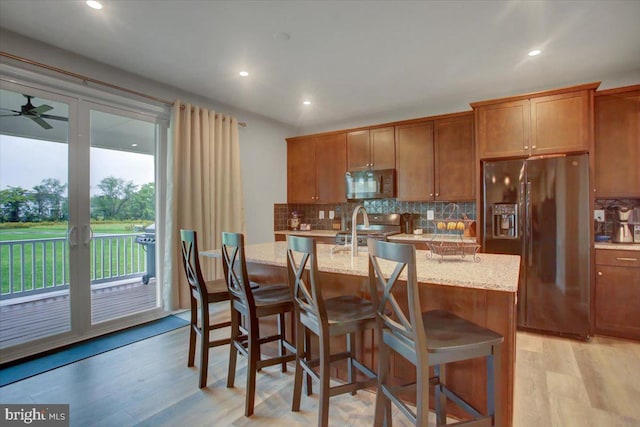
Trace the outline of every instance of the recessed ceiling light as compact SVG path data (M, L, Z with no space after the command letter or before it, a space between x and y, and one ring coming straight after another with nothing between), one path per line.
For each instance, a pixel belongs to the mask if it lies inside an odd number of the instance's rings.
M137 147L139 145L135 143L134 143L130 145L133 147Z
M240 71L239 74L240 76L245 77L249 75L250 74L246 71Z
M85 3L90 7L98 10L103 8L103 5L99 2L94 0L85 1L87 2Z
M311 101L307 100L306 100L302 102L304 103L302 104L307 105L311 105Z
M541 50L536 49L531 51L528 54L528 55L534 57L532 56L536 56L540 54L541 52Z

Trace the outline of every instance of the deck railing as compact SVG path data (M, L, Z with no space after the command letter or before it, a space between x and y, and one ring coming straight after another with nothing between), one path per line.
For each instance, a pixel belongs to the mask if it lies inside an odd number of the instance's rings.
M1 288L0 299L8 299L69 289L69 250L66 238L46 238L42 239L4 241L0 241L0 276ZM143 276L146 270L146 259L144 248L135 241L138 234L100 234L93 237L90 244L91 262L91 285Z

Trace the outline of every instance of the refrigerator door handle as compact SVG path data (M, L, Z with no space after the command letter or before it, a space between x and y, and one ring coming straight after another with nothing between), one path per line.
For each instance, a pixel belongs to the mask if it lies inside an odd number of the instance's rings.
M526 257L528 261L529 266L532 266L533 241L532 231L531 196L531 191L532 183L527 180L526 185L526 210L525 214L526 228L525 232L526 236L527 248L527 252Z
M526 238L527 231L526 222L526 208L525 204L527 203L526 190L526 180L521 178L520 181L520 185L518 203L518 238L522 239ZM521 252L524 256L525 248L523 239L523 247L521 248Z

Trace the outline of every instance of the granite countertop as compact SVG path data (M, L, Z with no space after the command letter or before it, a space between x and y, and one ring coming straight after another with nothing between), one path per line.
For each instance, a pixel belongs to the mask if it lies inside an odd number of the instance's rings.
M462 237L462 240L459 235L447 234L424 234L420 235L412 234L406 234L402 233L389 236L388 241L410 241L417 242L440 241L451 241L449 240L459 241L467 243L473 243L477 240L473 237ZM313 230L309 231L293 230L278 230L273 233L279 235L293 235L315 237L335 237L340 230Z
M515 255L479 254L480 262L474 262L472 256L449 256L439 263L440 256L430 257L430 251L417 250L417 274L419 282L441 285L482 289L511 292L516 292L518 287L520 257ZM318 267L320 271L333 273L368 277L368 254L366 250L360 249L357 257L352 257L350 251L331 251L337 246L328 244L318 244ZM247 262L284 267L286 267L286 242L273 242L245 246L245 255ZM220 250L210 250L199 253L204 256L220 258ZM392 272L390 264L387 273ZM381 264L384 270L386 265Z
M623 250L640 251L640 244L628 243L621 243L599 242L595 242L595 249Z
M387 240L392 241L418 242L441 241L454 241L468 243L476 243L476 237L461 236L456 234L406 234L402 234L397 234L389 236Z
M340 230L312 230L308 231L296 230L278 230L273 232L275 233L273 234L290 235L304 236L315 237L335 237Z

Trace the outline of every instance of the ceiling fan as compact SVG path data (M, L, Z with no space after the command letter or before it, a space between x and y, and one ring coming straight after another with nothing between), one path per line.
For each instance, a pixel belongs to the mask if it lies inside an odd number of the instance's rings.
M19 111L5 108L0 108L2 110L11 112L11 114L0 114L0 117L23 116L32 120L44 129L52 129L52 126L46 121L44 119L64 121L68 121L67 117L45 114L43 114L53 109L53 107L45 104L35 107L30 100L35 97L28 95L24 95L27 99L27 103L21 106Z

